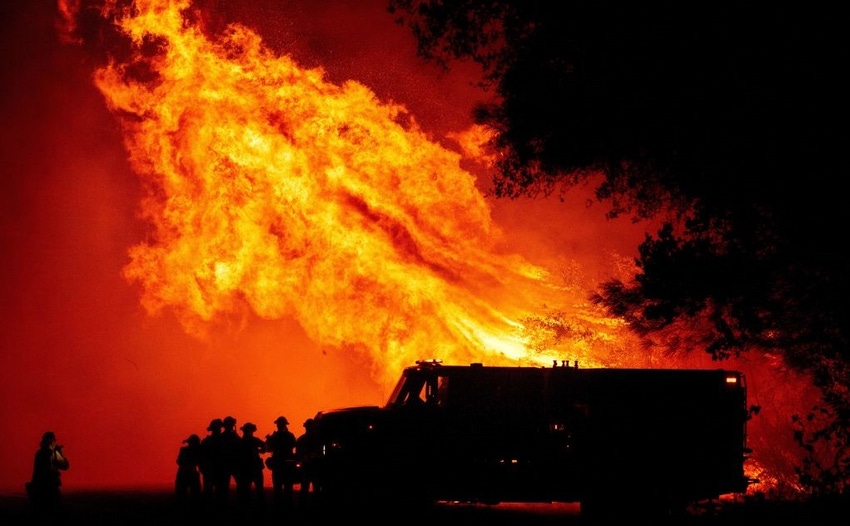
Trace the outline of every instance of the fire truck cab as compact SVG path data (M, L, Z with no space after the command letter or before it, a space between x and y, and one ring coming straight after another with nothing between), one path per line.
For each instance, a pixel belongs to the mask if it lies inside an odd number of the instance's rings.
M745 491L749 482L745 475L747 404L744 374L727 370L635 369L580 369L576 366L522 367L471 365L444 365L437 361L421 361L405 369L385 406L364 406L322 411L315 416L322 464L317 485L328 499L350 497L362 501L377 498L424 502L446 501L497 502L580 502L583 515L627 507L671 513L697 501Z

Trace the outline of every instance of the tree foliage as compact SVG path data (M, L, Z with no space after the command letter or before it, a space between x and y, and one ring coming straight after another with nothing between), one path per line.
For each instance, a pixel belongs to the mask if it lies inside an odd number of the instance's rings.
M829 419L798 418L800 443L833 442L838 453L829 467L809 459L800 478L812 487L825 479L812 475L813 465L828 476L830 490L846 489L850 478L846 430L850 424L850 353L848 349L848 257L842 244L850 200L840 181L848 175L844 66L850 48L839 25L840 13L829 8L739 3L718 4L607 2L556 2L532 0L389 0L389 11L417 37L419 53L449 68L454 59L474 60L484 68L484 88L494 91L497 102L476 109L475 120L497 132L490 146L501 155L494 185L496 196L507 198L564 192L598 173L604 177L595 189L598 200L607 203L609 217L662 218L665 225L639 246L638 271L632 282L609 281L591 296L649 340L673 326L703 331L706 350L718 359L753 350L781 355L789 366L812 375L826 405L812 411Z

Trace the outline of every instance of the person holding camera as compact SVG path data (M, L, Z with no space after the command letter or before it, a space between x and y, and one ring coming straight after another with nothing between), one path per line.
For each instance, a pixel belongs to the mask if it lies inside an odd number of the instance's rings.
M58 510L61 504L61 471L69 470L69 462L63 451L63 446L58 444L55 433L47 430L42 436L39 448L35 453L33 471L31 480L26 484L27 493L33 510L40 513L45 512L54 512Z

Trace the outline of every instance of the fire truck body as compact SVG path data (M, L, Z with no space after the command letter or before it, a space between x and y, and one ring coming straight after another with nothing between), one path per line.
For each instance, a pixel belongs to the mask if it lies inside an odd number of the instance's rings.
M740 372L725 370L629 369L580 369L576 367L499 367L444 365L434 362L421 362L405 369L386 405L321 411L315 417L322 457L318 485L329 499L347 496L362 500L379 497L419 501L522 502L581 502L583 513L631 503L642 503L666 510L681 508L694 501L745 491L749 480L745 477L747 404L745 378Z

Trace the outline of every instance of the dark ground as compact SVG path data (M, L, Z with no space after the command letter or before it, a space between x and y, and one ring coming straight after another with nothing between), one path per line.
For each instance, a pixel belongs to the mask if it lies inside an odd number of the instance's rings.
M240 510L234 504L223 510L205 508L185 509L178 507L173 494L166 490L144 491L66 491L63 495L63 510L57 517L45 519L33 513L24 495L0 495L0 525L7 526L28 524L81 525L163 526L192 524L231 525L238 524L267 525L331 524L344 521L348 523L367 521L372 524L396 524L400 526L465 522L489 525L581 525L595 522L581 516L578 504L504 504L496 505L439 503L428 509L413 509L392 503L374 503L356 508L341 506L294 505L291 510L279 510L269 506L262 510ZM626 509L619 519L595 521L608 526L618 524L679 524L688 526L744 524L763 524L767 522L796 523L808 525L831 525L845 521L850 510L846 505L818 506L796 503L758 502L748 500L692 510L687 516L646 521L632 515Z

